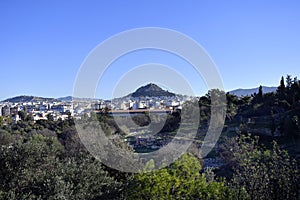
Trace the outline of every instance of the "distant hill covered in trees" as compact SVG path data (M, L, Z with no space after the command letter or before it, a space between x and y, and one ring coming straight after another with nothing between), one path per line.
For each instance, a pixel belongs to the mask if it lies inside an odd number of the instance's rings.
M152 97L158 97L163 96L170 97L175 96L175 94L168 91L164 90L155 84L151 83L149 85L143 86L138 89L133 93L130 95L133 97L147 97L145 96Z

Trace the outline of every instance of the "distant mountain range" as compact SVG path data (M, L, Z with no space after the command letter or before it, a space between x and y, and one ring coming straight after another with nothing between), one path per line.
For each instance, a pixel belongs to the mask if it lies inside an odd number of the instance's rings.
M85 98L81 98L69 96L57 98L48 98L33 96L21 95L23 96L18 96L7 99L2 101L3 102L17 103L20 102L45 102L62 101L71 101L73 100L78 101L95 100L97 99Z
M24 102L37 102L42 101L46 102L47 101L53 101L56 99L54 98L47 98L43 97L31 96L22 95L22 96L13 97L5 100L2 102L9 102L13 103Z
M126 96L129 97L147 97L145 96L152 97L157 97L161 96L172 97L176 95L175 93L172 93L166 90L164 90L155 84L151 83L137 89L136 91ZM57 99L53 98L48 98L32 96L21 95L23 96L19 96L10 98L3 101L1 102L9 102L13 103L22 102L32 102L45 101L43 102L49 101L47 102L56 101L70 101L74 100L79 101L88 100L92 100L94 99L86 98L80 98L69 96L58 98ZM259 88L257 87L258 88L246 89L238 89L230 91L228 93L233 94L239 96L239 97L244 96L249 96L255 93L258 93ZM269 87L263 86L262 88L264 93L273 92L277 90L277 87Z
M243 96L250 96L255 93L258 93L259 89L259 87L255 88L247 89L238 89L230 91L229 92L229 93L240 97ZM263 93L275 92L277 89L277 87L272 87L262 86Z

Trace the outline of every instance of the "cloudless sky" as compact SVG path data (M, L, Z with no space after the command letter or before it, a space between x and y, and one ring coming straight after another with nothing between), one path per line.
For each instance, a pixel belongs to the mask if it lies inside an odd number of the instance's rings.
M58 97L72 95L74 81L82 63L91 50L104 40L120 32L135 28L148 27L159 27L173 29L183 33L194 39L203 46L214 61L222 77L225 89L230 90L238 88L252 88L260 85L271 86L278 86L281 77L289 74L300 77L300 1L252 0L235 1L195 0L186 1L148 0L141 1L135 0L118 1L114 0L106 1L90 1L28 0L24 1L8 0L0 0L0 53L1 85L0 100L17 95L32 95L50 97ZM171 65L178 71L182 67L187 68L184 63L159 52L138 52L131 59L121 58L108 70L100 85L96 95L101 98L109 98L111 94L111 89L126 71L141 64L151 62L159 62ZM193 88L196 94L204 94L206 89L201 78L197 79L190 70L182 70ZM127 66L123 71L119 69L122 65ZM144 79L142 74L136 78Z

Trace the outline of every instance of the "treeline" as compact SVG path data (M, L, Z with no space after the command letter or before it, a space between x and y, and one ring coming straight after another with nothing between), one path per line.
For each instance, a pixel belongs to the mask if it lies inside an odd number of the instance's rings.
M222 91L214 90L209 91L207 95L200 97L199 101L200 113L200 121L202 125L209 124L210 116L211 95L225 95L226 97L227 108L226 113L226 125L239 124L246 128L248 122L254 121L253 127L255 128L257 124L262 124L264 121L264 127L270 129L272 134L276 132L283 136L300 137L300 81L297 77L293 78L289 75L285 78L281 78L280 84L275 92L264 93L261 85L259 91L249 96L245 96L239 97L235 95L227 93L226 94ZM251 129L251 127L247 127Z
M148 173L132 174L127 174L113 170L103 165L92 157L85 150L72 127L65 123L61 132L55 136L53 132L46 128L28 135L19 135L15 141L2 145L0 151L0 199L7 199L299 199L300 182L298 169L295 161L275 143L271 150L259 146L258 139L243 135L229 139L224 145L222 153L223 160L231 167L233 175L226 179L216 176L211 168L203 171L200 160L192 155L186 154L170 166L153 172L151 172L154 162L149 162L145 171ZM60 127L58 121L56 126Z
M169 166L155 171L151 171L156 163L150 161L143 172L136 174L123 173L106 167L88 153L80 142L74 129L66 123L57 135L47 128L28 135L19 135L14 141L3 144L0 149L0 199L7 199L267 199L299 199L300 176L296 161L291 158L287 152L280 149L275 142L271 150L258 145L258 138L247 135L240 135L236 137L227 139L222 148L222 158L232 170L232 174L225 177L217 177L212 168L202 169L202 161L190 154L186 154Z

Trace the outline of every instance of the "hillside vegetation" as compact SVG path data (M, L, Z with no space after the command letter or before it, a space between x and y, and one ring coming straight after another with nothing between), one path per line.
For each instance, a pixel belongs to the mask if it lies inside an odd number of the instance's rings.
M149 161L144 170L137 174L126 173L114 170L104 165L90 154L81 142L76 130L74 120L71 116L65 120L54 121L50 116L47 120L39 120L34 122L32 118L24 113L21 121L14 123L7 117L0 117L0 199L250 199L300 199L299 149L300 125L300 80L288 76L281 80L276 92L263 93L261 86L258 93L248 96L240 97L217 90L210 91L207 95L197 99L196 103L200 108L200 117L199 132L196 138L198 142L210 123L211 95L226 94L227 106L225 126L218 144L209 156L222 158L223 166L219 168L205 167L205 161L192 152L184 154L174 163L159 170L153 171L155 164L154 160ZM126 133L121 130L110 116L104 113L98 115L93 112L90 116L86 115L77 122L90 124L92 120L98 120L106 136L111 138L118 147L133 151L122 138ZM180 123L180 117L178 113L169 117L164 129L173 133ZM147 125L149 118L144 116L140 120L138 116L134 121L142 126Z

